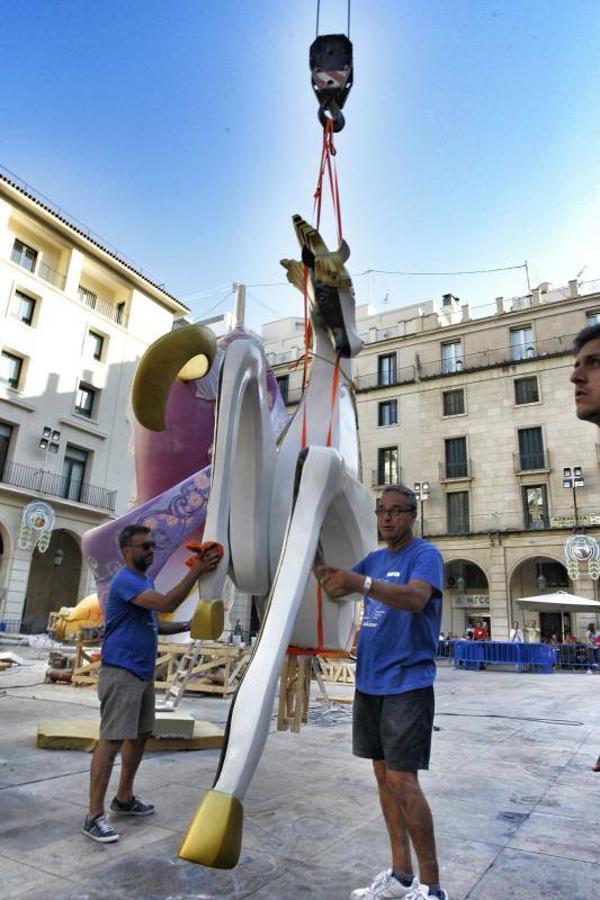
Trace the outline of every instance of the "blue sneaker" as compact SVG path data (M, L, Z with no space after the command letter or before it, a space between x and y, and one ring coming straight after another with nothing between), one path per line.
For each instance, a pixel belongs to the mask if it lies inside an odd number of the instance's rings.
M82 830L85 835L96 842L105 843L110 843L118 841L120 836L109 824L104 814L101 814L93 818L86 818Z
M112 801L110 807L111 816L146 816L155 813L155 805L145 802L138 797L133 796L129 804L122 804L115 795Z

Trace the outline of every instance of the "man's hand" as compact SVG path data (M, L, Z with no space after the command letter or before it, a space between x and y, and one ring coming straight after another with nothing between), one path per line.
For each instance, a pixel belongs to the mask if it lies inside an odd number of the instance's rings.
M338 599L356 591L357 587L353 585L354 573L324 565L317 565L314 569L315 576L324 590L331 599Z
M190 542L185 546L194 552L194 556L187 560L187 565L195 568L200 575L213 571L217 566L224 553L223 548L218 542L209 542L201 544Z

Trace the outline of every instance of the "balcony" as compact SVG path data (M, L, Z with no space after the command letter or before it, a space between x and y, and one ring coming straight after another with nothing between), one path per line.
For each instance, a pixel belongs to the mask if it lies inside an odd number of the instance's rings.
M549 358L572 353L572 345L575 334L569 334L531 343L524 351L521 347L508 347L481 351L471 354L467 354L456 360L438 360L420 365L417 371L421 380L440 377L449 377L461 374L499 366L518 365L537 359Z
M64 477L53 473L11 462L6 462L0 478L1 483L22 489L35 494L41 494L61 498L113 512L116 504L116 491L110 491L104 488Z
M400 467L397 467L396 471L391 473L386 473L385 471L371 470L371 487L376 488L382 488L394 484L402 484L402 471Z
M512 532L529 532L594 528L600 528L600 506L592 508L582 508L578 510L576 523L573 508L554 508L541 519L532 520L522 511L499 513L491 513L473 514L468 517L468 521L464 518L456 518L449 523L446 516L429 517L425 516L425 537L488 534Z
M80 286L77 293L79 301L100 315L109 320L126 327L127 323L126 306L125 302L113 303Z
M513 461L515 473L520 474L539 471L540 472L549 472L551 468L550 457L550 452L546 450L541 450L531 453L513 453Z
M444 483L449 481L462 480L472 480L472 464L470 459L461 459L463 460L448 462L439 462L439 482Z
M404 384L415 383L415 369L413 365L396 370L395 374L387 372L384 374L378 372L362 374L357 375L355 379L356 391L365 391L384 388Z
M56 270L47 264L42 262L38 266L36 273L40 278L63 291L66 283L66 275Z

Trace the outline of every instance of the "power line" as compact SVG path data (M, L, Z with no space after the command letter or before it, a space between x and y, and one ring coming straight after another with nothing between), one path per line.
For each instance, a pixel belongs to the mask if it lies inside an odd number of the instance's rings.
M526 264L521 264L517 265L484 269L451 271L433 271L429 272L407 271L368 269L359 273L353 273L351 277L360 277L366 275L373 274L407 276L445 276L466 275L483 274L522 269L526 269Z

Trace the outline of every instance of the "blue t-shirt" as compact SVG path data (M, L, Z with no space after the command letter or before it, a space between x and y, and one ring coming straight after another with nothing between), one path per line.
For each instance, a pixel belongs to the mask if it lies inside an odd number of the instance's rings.
M383 549L370 553L354 567L353 571L380 581L405 585L413 578L429 583L434 591L421 613L396 610L369 597L364 598L364 614L359 636L357 656L356 687L363 693L378 695L397 694L432 685L435 679L436 669L435 660L440 630L442 605L443 561L440 553L435 546L418 537L400 550Z
M157 619L156 612L136 605L132 602L139 594L149 589L154 589L154 584L150 578L125 567L113 577L105 610L105 635L102 647L102 664L125 669L144 680L153 680L157 651Z

